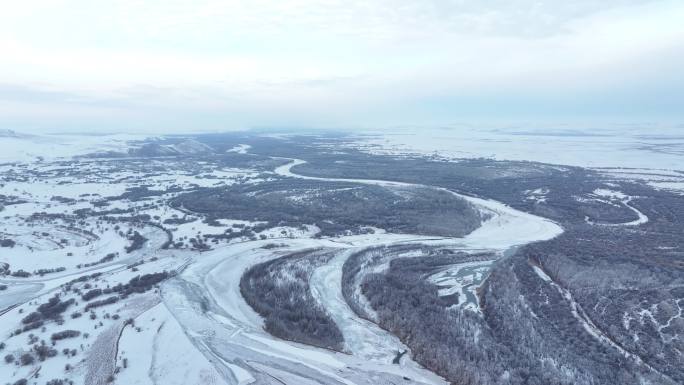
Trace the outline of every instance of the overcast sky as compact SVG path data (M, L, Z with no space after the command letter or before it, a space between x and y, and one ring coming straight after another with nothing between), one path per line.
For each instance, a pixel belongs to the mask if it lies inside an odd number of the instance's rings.
M257 127L380 127L400 124L431 125L465 121L510 120L684 121L684 1L632 0L487 0L352 0L336 1L292 0L121 0L111 1L85 0L0 1L0 127L20 131L139 131L162 132L203 131Z

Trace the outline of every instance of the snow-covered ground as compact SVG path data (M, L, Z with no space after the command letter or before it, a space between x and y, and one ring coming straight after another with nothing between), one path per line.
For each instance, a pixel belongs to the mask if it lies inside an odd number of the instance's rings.
M478 261L457 264L432 275L427 279L431 282L440 287L439 296L457 296L457 306L464 307L479 313L480 305L476 292L482 283L493 261Z
M246 237L213 243L211 250L200 253L190 249L188 239L222 234L232 227L254 226L260 223L227 219L215 221L164 204L175 194L171 191L129 200L125 194L147 185L156 190L181 189L258 182L260 177L255 170L222 168L198 162L186 173L170 166L170 162L128 159L123 163L81 159L68 164L49 160L103 149L99 146L67 146L51 153L54 157L35 162L38 152L51 149L34 137L21 154L9 154L17 163L0 165L3 175L10 176L0 186L0 193L18 201L3 208L0 235L15 240L14 247L1 249L0 262L8 262L12 271L23 270L33 273L30 277L2 277L0 284L8 285L0 296L0 330L13 330L24 325L20 320L58 292L62 300L72 299L76 301L64 318L64 326L52 321L27 333L49 341L51 334L66 329L81 330L80 336L55 345L71 351L40 365L42 375L66 377L78 383L159 384L247 384L251 383L344 384L383 384L409 382L420 384L445 384L444 380L419 365L407 353L397 365L391 361L408 348L396 337L369 321L359 318L346 304L341 291L342 265L351 253L370 247L417 243L444 245L467 251L489 250L501 253L513 246L556 236L563 230L553 222L518 211L496 201L458 195L485 213L487 219L479 228L461 239L386 233L380 228L371 233L324 239L313 238L320 230L314 226L270 228L258 234L266 238L254 241ZM313 271L310 284L313 296L322 304L341 329L345 339L345 354L276 339L264 331L262 318L243 300L238 283L245 270L257 263L313 247L334 251L333 260ZM108 288L128 282L137 275L163 271L180 273L162 284L159 292L137 293L86 313L82 309L87 302L80 295L92 288ZM0 365L0 373L8 373L12 381L33 376L36 365ZM15 335L6 340L7 350L18 356L27 351L23 335ZM133 230L148 239L141 248L125 254ZM105 211L113 220L110 224L95 216L75 217L77 210ZM303 178L290 170L303 161L295 160L275 170L276 175ZM147 215L154 226L115 221L133 215ZM343 180L392 187L414 186L390 181ZM455 266L456 281L452 282L465 295L472 294ZM184 245L162 250L169 231L175 242L184 241ZM486 275L485 265L470 278L480 280ZM58 271L35 275L38 269L64 267ZM95 273L87 282L70 283L73 279ZM99 258L113 253L115 258L97 264ZM234 152L246 153L248 145L235 147ZM70 314L79 308L83 316L71 318ZM116 149L124 142L114 141L109 148ZM263 247L277 242L278 248Z
M451 193L471 203L489 218L480 227L458 241L465 247L479 249L506 249L510 247L535 241L547 240L555 237L562 233L562 228L553 221L514 209L507 205L493 200L462 195L443 188L437 188ZM289 163L277 168L275 173L283 176L325 181L349 182L378 185L388 187L430 187L421 185L391 181L360 179L324 178L305 176L293 173L291 169L296 166L306 162L295 158Z
M47 381L57 378L66 378L76 383L105 384L109 375L115 372L119 331L124 327L124 320L133 318L142 329L154 327L152 320L138 317L159 302L159 297L152 291L131 296L118 302L84 311L84 307L88 302L79 295L93 288L106 288L128 281L138 275L174 269L183 263L185 259L166 253L157 253L155 260L148 260L133 269L128 269L124 266L108 266L95 269L86 274L75 274L54 278L31 278L32 283L17 283L5 282L9 287L2 295L2 299L12 299L2 303L4 310L0 311L0 328L3 332L3 355L12 355L18 363L20 356L26 353L34 353L35 347L47 342L48 347L55 350L54 357L49 356L43 361L36 361L37 365L25 365L0 363L0 370L3 380L14 382L22 378L31 379L36 370L40 370L41 378ZM21 319L41 308L37 306L57 295L62 302L71 300L76 301L67 307L61 321L46 319L36 328L20 332L21 328L28 325ZM53 338L54 333L70 330L77 332L75 336L61 340ZM140 344L129 350L136 359L143 353L144 345ZM88 280L72 281L78 277L91 275ZM138 360L131 360L131 368L138 368ZM184 354L188 357L193 352L189 350ZM99 299L112 296L103 294ZM140 336L135 340L140 343Z
M684 171L680 171L684 166L680 166L678 171L662 169L647 169L601 168L595 169L605 176L608 182L615 181L638 181L649 185L657 189L666 190L680 194L684 194Z
M135 319L135 324L124 329L119 342L117 362L120 367L125 367L116 378L114 384L129 385L153 385L159 383L174 385L197 384L228 384L217 371L213 364L193 346L181 327L163 304L158 304L145 312Z
M503 160L521 160L586 167L621 167L684 170L684 145L681 127L593 125L581 128L550 126L525 126L498 128L494 126L468 126L462 125L445 128L394 128L390 130L364 132L370 136L360 138L354 145L370 152L403 155L409 153L432 155L447 158L472 158L485 157Z
M606 333L594 323L581 306L575 299L570 291L557 283L543 270L538 266L534 265L533 270L542 280L554 287L563 298L569 303L572 315L587 332L595 338L617 350L624 356L632 359L653 371L662 375L667 378L669 377L665 375L644 361L640 356L629 351L615 341Z
M0 136L0 163L11 162L23 162L34 161L40 158L46 160L52 160L60 158L70 158L74 156L103 151L120 151L128 149L130 141L143 140L147 136L127 134L115 134L111 135L32 135Z
M323 247L344 251L343 243L322 239L295 239L284 242L288 247L272 250L263 248L269 241L246 242L208 252L188 267L177 280L164 286L164 300L196 345L204 346L213 354L219 356L227 369L237 365L258 377L262 372L282 379L284 375L296 383L307 383L307 377L314 376L321 383L340 383L371 384L374 378L383 382L407 376L417 383L442 384L442 380L414 363L407 361L403 366L393 365L390 360L368 360L369 356L344 354L275 339L262 329L262 320L243 299L240 293L239 282L242 275L250 266L298 250ZM377 337L366 342L382 344L370 348L386 350L383 356L393 356L404 346L393 336L366 321L357 331L378 333ZM191 297L205 292L202 301L208 309L203 315L191 310L194 302ZM348 322L359 322L351 310L347 310L351 318ZM340 292L334 282L326 282L331 289ZM358 239L350 240L360 247L365 245ZM320 289L321 284L317 278L311 284ZM342 299L338 304L346 308Z
M77 349L77 355L65 354L39 365L43 378L66 377L78 383L104 383L107 379L102 373L112 373L114 384L387 384L394 383L445 384L444 380L412 361L410 352L396 364L392 362L399 352L409 350L398 338L354 313L341 294L342 266L351 254L372 247L414 244L442 246L470 253L489 251L498 256L517 246L556 237L564 231L558 224L492 200L451 193L473 204L486 218L478 229L460 238L391 234L377 228L373 233L317 239L318 227L274 227L260 233L265 239L241 238L211 243L212 250L200 252L189 246L188 239L223 234L233 227L255 226L261 223L226 219L216 221L166 205L173 192L130 200L119 195L148 184L153 189L208 187L242 183L259 183L261 176L255 170L222 168L197 162L189 172L181 172L151 159L113 167L97 160L80 160L72 167L82 169L81 175L69 175L68 166L48 160L102 150L101 138L71 143L67 136L53 143L42 137L0 138L0 149L17 145L19 139L33 144L4 153L5 159L26 163L0 165L3 175L28 175L0 184L0 193L23 201L3 207L0 234L16 240L14 247L0 249L0 262L10 263L12 271L64 267L63 271L0 279L7 288L0 292L0 331L12 331L22 326L21 319L56 293L77 301L66 315L63 326L51 321L42 327L6 338L6 351L18 355L31 347L25 343L29 333L49 342L52 333L73 328L90 334L56 344L60 348ZM313 270L310 283L313 297L324 306L346 338L344 354L278 339L265 332L263 319L243 300L239 283L244 272L253 265L295 252L320 247L335 254L329 262ZM598 147L616 143L614 137L572 135L546 136L492 132L460 141L463 135L420 142L412 133L364 143L368 151L439 152L441 156L488 156L486 149L497 158L535 160L574 165L583 153L597 153L582 161L591 166L633 166L630 156L647 150L627 141L622 143L617 156L603 163L598 157ZM94 287L108 289L138 276L163 271L178 272L157 288L93 310L94 320L85 311L82 317L70 318L69 314L86 305L80 294ZM440 287L440 295L459 295L459 305L477 311L476 289L487 275L491 260L451 265L429 278ZM658 160L635 169L598 169L608 180L639 178L665 189L684 184L684 173L676 172L678 156L673 152L654 156ZM112 211L111 218L148 214L151 223L161 226L106 223L90 217L78 221L78 231L55 215L71 216L78 209ZM416 187L412 184L387 181L303 177L291 169L304 161L294 159L275 170L276 176L379 185L390 188ZM628 206L639 218L623 225L639 225L649 219L629 203L634 198L615 190L599 189L583 199L600 199ZM0 364L0 378L11 382L34 375L37 365ZM122 252L130 242L128 230L140 232L149 241L130 254ZM170 249L160 248L167 240L167 231L184 244ZM105 149L120 149L128 138L109 138ZM87 267L77 265L95 262L108 253L120 253L113 260ZM527 191L529 199L543 202L548 190ZM100 274L86 282L68 283L76 277L95 273ZM575 314L591 332L593 327L577 307ZM249 145L240 145L227 151L242 154L249 152ZM535 273L550 283L552 279L535 265ZM509 148L513 138L523 144L514 151ZM49 219L35 219L35 213L45 213ZM562 145L570 154L557 151ZM36 163L38 155L47 159Z
M98 137L73 138L61 136L53 137L0 137L0 194L5 204L0 206L0 240L10 240L13 244L0 248L0 326L3 357L12 355L14 362L0 362L0 381L11 383L21 379L40 378L40 384L56 378L97 385L115 381L121 384L145 383L220 384L249 383L250 374L236 366L219 373L220 366L191 342L154 290L119 297L118 302L86 310L87 303L118 295L111 292L91 301L80 298L82 294L94 288L107 289L127 283L136 276L182 269L197 252L189 248L188 239L208 234L220 234L234 226L243 228L257 223L225 219L210 226L201 215L190 215L168 206L168 201L180 190L248 182L258 179L255 170L226 168L214 163L201 162L186 164L183 160L125 159L74 159L73 156L104 150L126 150L128 137L117 139ZM22 320L56 294L62 301L75 300L63 315L55 319L43 319L41 324L28 324ZM263 233L266 238L309 237L319 231L315 228L297 229L281 227ZM171 191L139 198L127 197L129 190L146 188ZM55 356L39 361L36 346L41 346L43 340L47 347L54 346ZM79 334L75 337L51 343L52 333L75 329ZM146 239L140 248L127 252L134 231ZM177 248L161 249L169 238L167 231L177 240L185 240L186 244ZM22 354L29 354L37 361L24 365L18 363ZM131 221L126 218L139 215L147 216L148 221ZM127 318L135 322L135 327L125 324ZM82 209L96 214L78 215ZM113 139L111 146L100 142ZM25 271L30 276L14 275ZM240 243L246 239L232 239Z
M165 305L174 315L195 345L207 355L215 357L223 369L238 377L237 373L248 372L251 377L269 383L277 383L273 377L288 383L388 383L394 378L408 377L415 383L444 383L441 379L422 368L409 358L404 358L401 365L392 364L392 358L407 348L393 336L370 322L361 319L348 307L341 294L341 279L342 265L350 253L371 246L399 244L415 242L450 245L465 250L495 250L501 252L515 245L555 237L563 230L551 221L518 211L498 202L478 198L464 197L489 216L481 228L462 238L436 238L394 234L377 233L327 239L296 238L279 240L284 247L273 249L263 248L270 240L244 242L221 247L205 253L186 268L180 276L164 285L163 296ZM263 329L263 321L241 297L239 284L241 276L251 266L295 251L322 247L336 251L335 257L327 264L314 271L310 282L313 294L337 322L345 338L348 355L279 340L267 334ZM303 161L295 160L275 170L278 175L297 177L290 169ZM385 186L408 186L403 183L363 180L354 182L379 184ZM479 270L480 278L486 272Z
M630 204L631 201L634 197L625 194L619 191L615 191L606 189L598 189L593 192L595 196L608 199L608 203L610 203L610 200L617 200L623 204L631 210L637 215L637 219L629 222L613 224L601 224L604 226L635 226L643 224L648 222L649 218L644 214Z
M364 247L410 242L441 243L456 245L464 249L493 249L503 251L518 244L555 237L563 230L553 222L521 212L495 201L463 196L490 217L482 227L463 238L458 239L421 237L380 233L351 236L337 239L300 239L284 242L289 247L276 253L258 248L259 243L252 242L231 246L228 251L208 253L199 261L189 267L181 276L200 287L204 287L218 307L224 314L220 317L213 317L213 321L228 329L231 341L223 341L223 347L229 343L233 346L235 337L259 334L258 342L271 341L271 337L261 330L262 320L244 301L239 291L239 281L244 271L252 265L291 251L317 247L324 247L341 249L330 263L314 271L311 282L313 294L333 317L345 336L346 348L353 355L349 356L313 348L307 349L305 355L299 348L293 349L297 344L281 342L268 344L273 352L270 357L262 357L261 370L268 368L268 362L283 359L290 361L289 366L294 362L308 362L307 367L341 361L355 368L355 373L365 373L366 379L370 371L384 372L385 376L400 375L432 383L441 382L410 359L404 359L401 366L392 365L391 360L397 353L407 348L393 336L369 322L360 318L348 307L341 294L341 279L342 265L351 252ZM341 180L304 177L293 173L290 168L304 161L295 160L275 170L278 175L321 180ZM388 181L344 180L355 182L404 187L409 184ZM170 308L179 308L170 304L172 300L179 301L180 289L164 297ZM196 328L198 320L179 321L190 330ZM192 335L205 336L207 331L193 330ZM239 348L254 350L254 346L243 345ZM351 373L342 372L345 377L354 378ZM223 358L236 365L236 359ZM263 352L263 348L258 348L257 352ZM289 374L295 376L295 369Z
M326 309L342 332L345 339L345 350L354 355L372 361L391 363L397 352L409 350L398 338L388 333L370 321L358 317L347 304L342 293L342 266L349 256L358 249L352 248L336 253L335 257L327 264L315 270L310 282L312 293L319 303L324 304ZM405 360L402 365L416 367L415 363L410 360Z
M246 154L247 152L251 147L250 145L245 144L241 144L225 151L228 152L232 152L242 154Z

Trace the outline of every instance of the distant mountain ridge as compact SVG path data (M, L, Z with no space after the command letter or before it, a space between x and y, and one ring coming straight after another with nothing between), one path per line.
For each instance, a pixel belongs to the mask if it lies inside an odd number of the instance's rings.
M112 157L116 158L125 157L163 157L202 155L212 154L216 152L213 148L194 139L183 139L174 143L162 138L149 138L143 141L137 141L130 144L128 149L104 151L88 154L85 156L98 158L105 157Z
M9 129L0 129L0 138L24 138L29 137L29 135L18 133L16 131Z

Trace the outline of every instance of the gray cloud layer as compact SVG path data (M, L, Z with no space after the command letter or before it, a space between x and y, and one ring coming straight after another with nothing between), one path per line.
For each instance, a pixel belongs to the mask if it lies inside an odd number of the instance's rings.
M493 0L369 1L260 0L244 1L122 1L96 6L84 0L66 0L59 3L25 2L8 6L0 17L0 128L51 130L79 129L176 131L229 129L256 126L379 126L403 123L442 124L460 120L553 119L681 120L684 116L684 82L679 72L684 65L684 3L658 0L572 1Z

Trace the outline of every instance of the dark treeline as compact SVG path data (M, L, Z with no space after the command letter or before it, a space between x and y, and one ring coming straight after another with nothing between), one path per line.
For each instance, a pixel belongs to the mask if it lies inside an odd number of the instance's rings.
M322 237L363 232L365 227L378 227L392 232L444 236L461 236L470 232L479 226L481 221L480 213L467 202L447 192L428 188L398 189L351 183L325 182L294 179L281 179L255 185L247 184L216 188L208 188L181 195L172 202L172 206L180 207L215 218L226 218L268 222L269 226L290 226L297 227L303 224L314 224L320 228Z
M485 197L502 201L518 209L565 223L584 223L585 219L600 223L623 223L636 219L635 213L619 202L602 202L598 200L577 200L577 196L586 196L598 188L611 188L600 174L594 171L578 167L552 165L525 161L499 161L484 158L447 161L438 157L414 156L398 156L371 154L339 146L347 141L353 143L356 139L338 135L315 137L293 137L283 140L270 138L246 137L241 138L242 142L251 144L253 153L303 159L308 162L294 167L293 171L304 175L320 177L386 180L443 187L460 193ZM529 192L538 189L547 191L544 202L530 199ZM326 150L332 146L339 150L332 153Z
M438 186L462 193L496 199L518 209L557 221L565 227L565 233L556 239L523 247L515 254L496 263L480 291L482 316L462 311L450 310L436 297L436 288L413 272L402 269L402 262L393 262L389 272L365 277L363 289L382 325L402 337L418 361L458 383L489 384L665 384L684 383L682 351L684 328L681 311L684 306L682 276L684 249L684 205L681 195L656 190L645 184L624 182L593 170L528 162L509 162L486 159L466 159L451 163L435 157L400 157L368 154L341 146L356 139L343 136L292 136L285 139L261 138L247 134L227 135L225 140L251 144L251 153L305 159L308 163L295 167L294 171L309 176L390 180ZM638 226L605 227L601 225L627 223L638 218L622 199L597 196L594 191L600 188L620 191L633 197L629 204L649 217L649 222ZM356 312L363 313L363 306L355 306L353 284L359 284L359 264L345 265L343 293ZM276 208L277 216L263 215L264 220L318 224L307 216L297 217L297 210L279 212L281 204L264 200ZM332 214L351 217L333 225L354 223L353 211ZM597 328L594 332L613 342L609 343L587 331L587 322ZM542 269L554 282L547 282L535 272L535 267ZM620 346L636 358L627 358L614 347ZM235 203L249 208L253 202L246 200ZM530 192L543 191L541 200ZM245 208L226 206L240 213ZM257 203L258 212L268 210ZM653 368L640 364L641 359ZM215 135L203 139L217 140Z
M289 255L267 262L253 266L242 276L240 284L241 293L247 302L258 313L265 318L265 327L268 332L277 337L320 347L341 351L344 347L344 339L340 330L328 313L312 296L309 281L314 268L329 260L334 254L315 251L307 251Z
M541 279L530 269L523 278L511 274L510 259L497 265L483 299L485 307L483 316L460 308L449 307L449 302L438 297L438 288L424 279L435 266L435 257L417 258L394 259L385 273L370 274L363 279L362 291L376 314L379 325L396 335L411 348L411 354L415 360L456 384L614 384L617 377L620 384L638 384L644 378L672 383L652 373L645 373L633 362L600 342L591 335L573 318L569 304L550 288L535 297L529 292L520 290L521 280L528 283ZM548 309L541 310L530 306L542 304L547 298L550 304ZM538 300L529 302L528 297Z
M553 240L528 246L521 251L518 269L522 269L523 261L538 265L559 285L568 290L586 312L588 316L608 337L658 370L679 382L684 382L684 319L680 316L684 305L684 200L667 193L644 189L638 186L628 185L622 187L631 194L640 194L631 204L649 217L649 222L636 227L569 226L565 233ZM543 284L534 281L524 283L532 286L529 290L536 293Z

